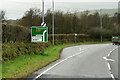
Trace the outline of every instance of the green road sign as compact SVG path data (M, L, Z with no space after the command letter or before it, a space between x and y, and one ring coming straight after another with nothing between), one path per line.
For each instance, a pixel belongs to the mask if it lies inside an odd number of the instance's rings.
M31 27L31 42L48 42L48 27L33 27L35 26Z

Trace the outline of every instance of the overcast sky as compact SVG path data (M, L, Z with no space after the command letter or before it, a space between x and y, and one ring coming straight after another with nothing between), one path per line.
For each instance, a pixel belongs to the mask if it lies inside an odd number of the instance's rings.
M118 2L120 0L55 0L55 2ZM9 1L22 2L41 2L43 0L0 0L1 1ZM51 0L44 0L47 2L53 1Z
M72 12L77 11L87 10L100 9L109 9L118 8L118 1L120 0L55 0L55 10L70 11ZM7 19L16 19L20 18L24 15L25 11L26 11L30 8L37 8L42 9L41 4L42 0L0 0L0 10L4 10L6 11L6 15ZM51 5L52 0L45 0L45 10L46 12L48 8L49 10L52 6ZM58 2L63 2L61 3ZM68 2L73 2L71 3ZM64 3L65 2L67 3ZM86 3L83 3L84 2ZM95 3L96 2L98 3Z

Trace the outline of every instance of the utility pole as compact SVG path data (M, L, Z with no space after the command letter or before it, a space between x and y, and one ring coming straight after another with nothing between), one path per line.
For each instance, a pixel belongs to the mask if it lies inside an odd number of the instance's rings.
M102 35L102 23L103 25L102 20L102 11L101 13L102 9L100 9L100 20L101 32L101 43L103 41L102 38L103 38Z
M54 0L52 0L52 29L53 41L53 46L54 44Z
M42 0L42 23L44 23L44 0Z
M120 30L119 26L120 28L120 0L118 3L118 35L120 35L119 28Z
M44 25L44 0L42 0L42 22ZM42 54L44 55L44 40L43 43L43 50Z

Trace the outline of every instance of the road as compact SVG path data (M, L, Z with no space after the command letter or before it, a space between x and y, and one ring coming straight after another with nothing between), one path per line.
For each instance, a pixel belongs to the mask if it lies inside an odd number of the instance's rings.
M119 51L118 46L114 46L111 44L94 44L90 45L82 45L71 47L70 47L63 49L61 56L61 59L58 60L43 68L28 76L28 78L30 78L34 80L40 80L42 77L42 80L59 80L78 80L118 80L115 78L118 78L118 53ZM109 59L113 60L115 61L110 61Z
M116 53L120 53L120 47L116 48L116 50L113 50L110 55L108 56L108 59L111 59L115 61L108 61L110 63L110 67L111 67L111 73L114 75L115 78L118 78L119 77L120 80L120 76L119 75L120 75L120 73L118 71L120 70L117 68L120 67L120 55L116 54ZM118 62L119 62L119 65ZM119 74L119 75L118 75Z

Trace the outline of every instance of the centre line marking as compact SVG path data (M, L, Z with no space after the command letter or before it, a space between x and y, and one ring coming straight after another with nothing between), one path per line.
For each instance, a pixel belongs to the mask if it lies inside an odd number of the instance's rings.
M111 57L110 56L114 50L115 50L119 47L117 47L111 51L110 52L107 56L107 57Z
M112 79L115 80L115 78L113 74L111 74Z
M111 68L109 63L107 63L109 69L111 72Z
M107 57L103 57L103 59L105 59L107 61L114 61L116 60L108 59L106 58L109 57L110 57L110 56L114 50L115 50L119 47L117 47L111 51L110 52L107 56ZM109 62L107 63L109 71L111 72L111 76L113 80L116 80L114 76L111 71L111 67Z

